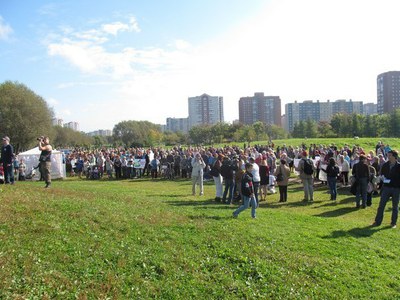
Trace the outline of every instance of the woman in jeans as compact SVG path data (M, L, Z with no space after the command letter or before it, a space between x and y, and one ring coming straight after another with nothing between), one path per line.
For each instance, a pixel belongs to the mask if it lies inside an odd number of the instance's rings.
M331 200L335 201L337 197L337 177L339 173L339 168L336 164L335 160L332 156L329 160L328 166L327 166L326 170L322 169L321 170L327 173L327 180L331 196L330 200Z

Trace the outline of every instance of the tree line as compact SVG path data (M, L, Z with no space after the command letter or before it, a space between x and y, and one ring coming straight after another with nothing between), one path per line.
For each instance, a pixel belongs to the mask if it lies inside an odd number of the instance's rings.
M400 137L400 109L397 109L388 114L374 115L350 114L338 113L333 116L330 122L325 121L317 122L310 119L296 123L292 132L291 136L295 138L315 138L319 137L330 138L352 137L356 136L361 137Z

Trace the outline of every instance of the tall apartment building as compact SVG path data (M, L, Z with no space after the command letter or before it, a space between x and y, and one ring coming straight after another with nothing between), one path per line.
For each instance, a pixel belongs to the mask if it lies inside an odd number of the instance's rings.
M53 118L52 121L52 125L55 126L59 126L63 127L63 120L58 118Z
M325 102L321 102L318 100L314 102L310 100L299 103L296 101L293 103L289 103L285 105L286 119L287 124L285 126L289 131L293 131L295 124L301 121L309 119L313 120L317 122L324 121L330 121L333 115L340 113L345 113L350 114L354 113L363 114L363 101L341 100L337 100L333 102L329 101Z
M105 130L99 129L101 130L97 130L92 132L87 133L88 136L112 136L112 130Z
M387 72L377 75L377 106L378 104L377 110L378 114L389 113L395 109L400 108L400 71L391 71Z
M253 124L258 121L268 124L272 124L280 126L282 125L281 120L281 100L279 96L264 96L264 93L254 93L254 96L250 97L241 97L239 101L239 121L244 124L248 125Z
M364 115L370 115L377 114L377 109L378 105L374 103L367 103L363 105L363 111Z
M224 121L223 106L223 97L215 96L211 96L207 94L202 94L201 96L193 97L188 97L188 108L189 112L188 123L188 130L194 126L199 125L208 124L212 125Z
M73 129L71 130L79 131L79 123L77 122L67 122L69 123L65 123L63 127Z
M165 130L168 131L176 132L181 131L179 132L187 133L188 131L188 118L167 118L166 121L166 125Z

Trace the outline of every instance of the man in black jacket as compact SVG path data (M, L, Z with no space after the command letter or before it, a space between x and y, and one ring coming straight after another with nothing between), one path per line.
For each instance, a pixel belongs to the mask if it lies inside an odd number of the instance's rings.
M392 198L392 206L391 227L396 229L397 220L398 216L400 192L400 165L398 161L398 151L392 150L387 153L388 161L383 165L381 169L380 174L383 180L383 184L380 202L375 219L375 222L371 225L378 226L382 224L385 207L390 198Z
M7 184L14 184L14 179L13 160L14 156L13 152L13 148L11 144L10 143L10 139L8 136L4 136L2 140L3 141L3 145L1 149L1 161L3 165L5 182Z

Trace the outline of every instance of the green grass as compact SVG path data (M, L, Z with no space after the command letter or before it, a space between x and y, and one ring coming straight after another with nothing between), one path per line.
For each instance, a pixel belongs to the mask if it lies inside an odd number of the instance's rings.
M213 202L215 187L207 183L204 196L191 196L190 181L153 181L148 180L122 181L89 181L69 178L63 181L55 181L51 189L45 190L40 182L19 182L14 186L1 186L0 213L0 299L313 299L400 299L400 238L400 231L389 227L391 213L386 210L383 226L376 228L369 227L375 215L378 198L373 198L373 207L363 210L354 209L353 197L340 188L337 203L331 203L325 187L317 188L314 204L305 205L300 202L303 195L299 185L289 186L289 202L278 203L278 194L272 195L257 210L257 219L250 218L250 210L244 211L236 220L231 217L234 207Z
M306 139L292 138L294 139L273 140L275 147L284 145L285 144L288 146L299 146L304 143L308 147L312 144L330 146L332 143L339 147L342 147L347 144L349 147L358 146L362 147L365 151L374 150L375 152L375 146L377 145L378 141L382 141L386 145L390 145L391 148L398 150L400 150L400 139L396 138L361 138L357 139L351 138L312 138ZM268 144L268 142L266 141L251 142L252 145L259 144Z

